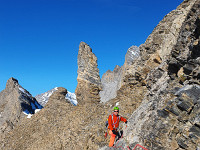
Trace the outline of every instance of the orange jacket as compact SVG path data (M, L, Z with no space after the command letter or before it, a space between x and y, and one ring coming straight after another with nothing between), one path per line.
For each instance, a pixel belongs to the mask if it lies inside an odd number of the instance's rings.
M126 122L127 120L121 116L120 117L120 121L119 119L119 115L117 115L117 116L113 114L111 115L109 115L108 122L108 129L113 130L113 129L117 129L119 126L119 122L121 121ZM112 115L113 115L113 121L112 119Z

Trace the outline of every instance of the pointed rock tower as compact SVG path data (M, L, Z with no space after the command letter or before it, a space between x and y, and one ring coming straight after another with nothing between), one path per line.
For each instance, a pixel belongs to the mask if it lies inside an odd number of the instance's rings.
M100 98L99 93L102 87L99 74L99 70L97 67L97 58L92 51L92 50L89 45L83 42L81 42L79 46L78 59L78 76L77 78L78 84L75 92L77 97L78 102L81 103L84 101L91 102L99 102L100 100Z

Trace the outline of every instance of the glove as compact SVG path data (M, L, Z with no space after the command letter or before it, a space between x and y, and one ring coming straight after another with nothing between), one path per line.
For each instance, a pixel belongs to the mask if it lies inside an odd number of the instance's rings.
M107 138L107 131L105 134L105 138Z
M127 124L127 121L124 123Z
M118 135L118 132L116 130L112 130L113 134Z

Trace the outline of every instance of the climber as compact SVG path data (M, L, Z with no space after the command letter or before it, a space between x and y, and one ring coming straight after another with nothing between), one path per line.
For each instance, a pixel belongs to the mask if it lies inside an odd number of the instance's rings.
M108 121L108 132L111 136L110 140L109 147L112 147L114 143L116 135L117 136L119 136L119 132L120 132L118 128L119 128L119 122L122 121L126 123L127 125L127 120L121 116L119 114L119 108L115 106L113 109L114 112L110 115L109 114Z

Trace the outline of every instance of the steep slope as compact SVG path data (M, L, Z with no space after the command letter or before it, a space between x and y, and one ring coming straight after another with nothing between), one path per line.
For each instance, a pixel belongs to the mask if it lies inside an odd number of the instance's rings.
M41 109L42 107L36 100L35 98L31 96L31 94L20 85L19 84L17 80L13 78L11 78L7 81L6 86L6 87L0 94L0 127L1 135L9 131L14 128L15 125L19 123L20 120L26 117L26 115L30 114L34 114L36 109Z
M101 85L97 67L97 60L96 56L92 53L90 48L87 44L82 42L80 45L79 52L78 62L79 68L78 73L78 83L76 91L78 94L77 98L79 102L77 106L73 106L66 98L67 90L63 88L58 88L50 97L47 103L43 109L39 112L31 117L29 121L25 120L19 123L17 127L4 138L0 139L0 148L3 149L68 149L97 149L101 146L103 146L107 143L104 137L105 127L105 122L108 116L110 108L99 103L99 91Z
M141 47L141 59L134 63L129 73L133 75L137 73L145 81L146 87L148 90L143 97L142 104L135 111L130 118L128 126L125 133L125 138L129 145L133 148L135 144L140 144L150 149L173 149L171 150L180 149L187 149L192 150L200 148L200 137L199 133L200 129L199 122L200 118L199 114L200 106L199 100L200 92L199 79L200 81L199 71L200 65L199 61L200 57L200 10L200 0L191 0L189 1L185 0L178 8L167 15L159 24Z

